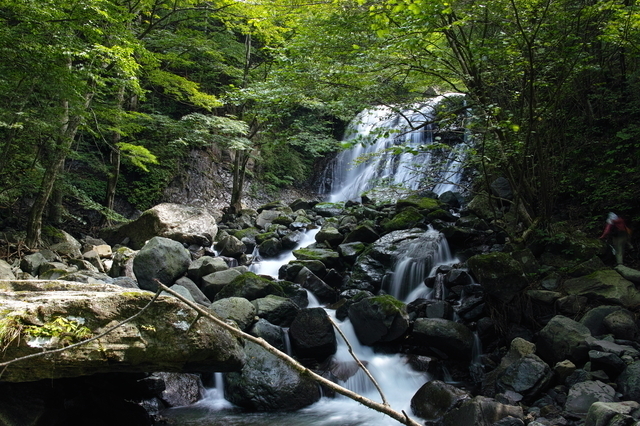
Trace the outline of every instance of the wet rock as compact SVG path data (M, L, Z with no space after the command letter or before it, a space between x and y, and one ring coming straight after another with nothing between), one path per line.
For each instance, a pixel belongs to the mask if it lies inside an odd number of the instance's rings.
M245 298L239 297L230 297L225 299L217 300L209 306L209 310L219 316L220 318L232 320L236 323L241 330L245 330L254 322L256 314L256 309L255 305Z
M190 279L186 277L181 277L175 282L174 286L180 286L186 289L189 293L195 302L206 307L210 305L211 301L207 298L198 286Z
M438 380L433 380L424 384L411 399L411 409L414 414L426 420L434 420L443 416L449 411L471 397L469 393L454 386Z
M314 206L312 210L322 217L335 217L340 215L344 213L344 210L342 204L336 203L322 202L324 203L319 203Z
M587 276L565 280L563 287L564 291L571 295L586 296L589 300L601 303L619 305L629 307L640 304L640 296L632 283L613 270L601 270Z
M585 426L613 426L634 425L640 418L640 404L635 401L625 401L623 402L596 402L592 404L588 411L585 421Z
M616 377L625 369L626 365L622 359L615 354L601 351L591 350L589 352L589 357L591 364L591 370L594 371L602 370L610 377Z
M320 399L320 391L316 382L301 375L279 359L261 347L251 342L245 342L246 362L240 372L233 372L225 375L225 398L237 406L254 411L292 411L300 409L312 404Z
M30 254L23 257L20 262L20 269L25 272L33 276L37 276L41 265L46 263L49 261L39 252L35 252L37 253Z
M487 295L503 303L508 303L528 285L521 264L511 258L508 254L500 252L474 256L467 260L471 272L484 289Z
M588 328L577 322L561 315L557 315L550 320L547 324L540 332L537 344L538 352L542 359L552 365L560 361L568 359L579 365L588 359L589 341L594 340Z
M168 373L162 372L160 373L154 373L151 377L159 377L164 383L164 389L161 394L161 398L167 407L179 407L193 404L204 397L205 390L200 378L198 375L185 373Z
M604 324L604 318L616 311L623 309L621 306L609 305L604 305L593 308L586 312L580 320L580 323L588 328L593 336L600 336L608 333L608 331Z
M336 352L337 348L337 342L334 327L326 312L323 308L305 308L298 312L289 329L289 334L293 351L299 358L306 359L311 358L321 362Z
M419 318L415 320L413 329L410 334L411 341L415 344L426 349L434 349L454 359L459 359L470 360L471 358L474 339L473 335L469 329L464 325L456 322L443 319L427 318Z
M354 242L350 243L340 244L338 247L338 251L343 258L349 263L353 264L359 255L364 251L366 247L364 243L360 242Z
M344 242L345 244L355 242L368 243L372 243L380 238L379 234L369 225L359 225L345 237Z
M315 260L294 260L289 263L289 265L300 265L303 267L305 267L318 277L321 278L325 276L327 272L327 268L322 262ZM300 271L298 270L294 276L294 278Z
M260 298L265 297L270 294L274 294L284 296L282 288L280 285L264 277L255 274L251 272L246 272L236 277L219 292L215 295L215 300L219 300L228 297L243 297L251 301Z
M525 416L521 407L502 404L493 399L481 396L476 396L473 399L463 402L461 406L454 409L446 414L443 419L444 426L459 426L463 425L486 426L490 426L494 423L508 416L521 419Z
M633 269L623 265L618 265L613 269L617 272L624 278L636 284L640 284L640 270Z
M629 400L640 401L640 361L636 361L628 365L618 378L616 382L618 386L618 390L622 395L623 398Z
M303 267L297 275L294 281L299 284L304 288L310 291L320 301L326 303L331 303L335 302L337 298L337 294L335 290L318 277L306 267Z
M275 325L283 327L289 327L291 323L296 316L299 310L299 307L289 299L284 297L273 295L267 295L266 297L253 300L253 303L256 309L256 315L266 320Z
M528 354L516 361L507 368L504 371L498 378L498 388L503 392L510 390L522 394L531 400L541 392L547 385L552 377L552 372L550 368L544 361L534 354Z
M227 235L218 241L216 245L216 248L219 252L221 256L233 257L236 258L240 256L246 252L246 245L237 238L231 235Z
M232 282L232 281L243 273L239 270L230 268L225 270L211 273L203 276L200 281L200 288L207 298L212 301L215 300L216 296L224 287Z
M310 248L302 248L293 251L293 255L300 260L318 260L322 262L327 268L340 268L342 264L339 253L335 251L326 249Z
M165 285L171 285L180 277L185 274L191 262L190 253L178 242L167 238L159 237L154 237L141 249L135 257L133 263L133 269L139 285L142 289L153 291L157 290L157 285L153 280L157 279Z
M606 316L603 321L605 327L609 333L613 334L615 338L625 340L633 341L637 339L639 332L638 327L632 313L627 310L618 310Z
M188 245L195 244L206 247L211 246L216 236L218 229L215 218L203 209L180 204L162 203L146 211L136 220L118 227L103 230L101 235L104 240L111 245L120 244L127 238L129 239L129 246L134 249L140 249L147 241L156 236L168 238Z
M265 319L261 318L250 327L248 333L254 336L262 338L277 349L290 355L291 355L290 350L285 343L284 330L280 327L270 323Z
M209 274L229 269L229 267L225 261L221 257L202 256L191 263L187 270L187 276L197 284L200 284L202 277Z
M388 295L365 298L351 305L348 310L348 315L352 322L357 336L361 344L368 345L378 342L386 342L391 341L403 335L409 327L409 320L405 304Z
M597 256L593 256L592 258L585 261L576 265L567 272L572 277L580 277L588 275L600 270L606 269L607 267L601 259Z
M282 252L282 245L281 241L277 238L270 238L259 244L258 248L260 255L269 258L275 257Z
M564 409L568 412L579 417L584 417L593 403L598 402L616 402L615 391L612 387L599 381L588 381L574 384L570 389Z
M259 213L256 219L256 227L263 229L267 229L274 219L280 216L280 212L273 210L264 210Z
M315 236L315 241L322 244L322 243L326 244L331 247L336 247L342 242L344 238L342 234L338 230L338 229L332 226L323 226L320 230Z
M358 256L358 258L352 270L351 276L347 286L352 288L369 291L376 294L380 289L385 275L385 269L383 264L369 256L365 255Z

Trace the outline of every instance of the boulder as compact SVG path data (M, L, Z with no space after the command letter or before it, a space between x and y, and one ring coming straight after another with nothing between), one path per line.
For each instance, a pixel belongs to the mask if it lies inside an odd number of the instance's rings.
M565 405L564 409L569 413L576 416L583 417L587 414L592 404L596 402L617 402L614 389L610 386L602 382L597 381L588 381L577 383L570 388Z
M214 300L216 296L227 284L231 283L234 279L242 274L242 272L236 269L231 268L208 274L202 277L200 281L200 287L202 291L209 300Z
M623 402L594 402L589 409L585 421L585 426L604 426L631 425L636 424L640 418L640 404L635 401L625 401Z
M237 238L231 235L228 235L223 238L216 244L216 248L219 252L221 256L232 257L236 258L246 253L246 247L244 243Z
M290 326L289 332L292 348L297 357L302 358L312 358L320 362L324 360L335 353L337 349L337 344L334 327L325 310L319 307L317 308L306 308L299 311Z
M537 396L541 391L545 389L552 377L552 373L551 369L544 361L534 354L528 354L519 359L509 366L502 374L498 376L498 389L503 392L512 391L521 394L530 400Z
M565 281L563 287L564 291L571 295L586 296L590 301L602 304L610 304L631 307L640 304L640 295L632 282L625 279L618 273L613 270L600 270L586 276L570 279Z
M636 284L640 284L640 270L633 269L623 265L618 265L613 269L617 272L624 278Z
M183 373L174 373L161 372L152 374L151 378L159 378L164 384L164 389L161 394L161 398L167 407L177 407L190 405L195 403L204 397L205 393L205 389L199 376L195 374Z
M339 253L335 251L327 249L311 248L303 248L292 251L293 255L299 260L318 260L322 262L327 268L340 268L342 264Z
M49 245L49 249L57 253L62 256L66 256L72 258L79 258L83 255L81 251L82 247L81 243L72 236L66 232L61 230L54 230L52 234L48 236L53 240L53 243Z
M244 360L242 347L236 338L207 318L196 319L196 313L176 298L161 296L139 316L97 340L78 347L44 357L38 357L26 362L12 364L3 372L3 381L17 382L121 372L134 373L159 371L178 372L202 372L231 371L240 369ZM93 284L59 281L32 281L4 281L0 283L0 309L7 314L2 318L6 325L17 327L13 340L6 340L5 356L10 359L37 353L45 349L56 349L101 333L138 313L151 301L153 294L145 291L127 289L109 284Z
M348 233L344 240L344 243L360 242L363 243L372 243L380 238L379 234L369 225L360 225L355 227L352 231Z
M12 269L11 265L4 260L0 260L0 280L12 280L16 278L13 272L12 273Z
M225 374L225 398L232 403L240 407L254 411L294 411L312 404L319 400L321 396L320 389L316 382L300 374L281 360L261 347L251 342L245 342L246 362L241 371Z
M503 404L498 402L493 399L481 396L477 396L472 399L463 402L461 406L450 411L444 416L443 421L444 426L460 426L464 425L485 426L490 426L494 423L504 418L509 416L520 419L524 418L523 407Z
M366 247L364 243L360 242L352 242L350 243L340 244L338 247L338 252L348 263L353 264L359 255L364 251Z
M102 238L111 245L120 244L129 239L128 245L132 248L137 250L144 246L146 241L156 236L168 238L188 245L211 246L216 236L218 230L215 218L203 209L191 206L167 203L162 203L144 212L138 219L115 228L108 228L102 231Z
M244 298L238 297L231 297L219 300L218 300L211 304L208 309L220 317L226 319L235 321L238 326L241 330L246 330L254 322L256 314L256 309L253 303Z
M306 267L303 267L298 273L293 281L299 284L304 288L308 290L320 301L324 303L334 303L337 298L337 294L335 290L318 277Z
M186 289L195 302L206 307L210 305L211 301L207 298L197 285L190 279L186 277L182 277L177 280L172 288L176 286L180 286Z
M537 343L538 354L550 365L555 365L555 363L568 359L577 364L581 364L588 359L589 342L593 340L589 329L583 325L569 318L559 315L557 315L550 320L544 328L540 331Z
M291 348L288 348L284 336L285 332L283 328L270 323L265 319L261 318L252 325L248 331L248 333L254 336L262 338L277 349L290 355L292 355Z
M273 210L262 210L259 214L256 219L256 226L259 228L264 229L268 228L275 218L277 218L280 214L280 212Z
M229 267L225 261L220 257L202 256L191 263L187 270L187 276L197 284L200 284L202 277L212 273L229 269Z
M23 257L20 262L20 269L25 272L35 277L39 274L39 269L41 265L47 263L48 261L42 253L36 252L37 253L30 254Z
M436 351L454 359L471 360L474 337L472 332L463 324L448 320L435 318L419 318L415 320L413 328L410 334L411 341L417 346Z
M477 281L481 284L487 295L503 303L510 303L528 284L527 280L524 275L522 265L507 254L502 252L491 253L473 256L467 260L471 274L475 276Z
M617 379L618 390L622 395L623 398L629 400L640 401L640 361L635 361L627 366Z
M604 323L604 318L616 311L624 309L620 306L610 305L603 305L591 309L585 313L579 322L588 328L593 336L600 336L608 333L609 332Z
M351 305L348 310L348 314L360 343L366 345L370 345L377 342L388 342L396 339L403 335L409 328L409 320L406 305L389 295L383 295L365 298Z
M426 420L435 420L443 416L449 411L471 397L469 393L450 384L437 380L433 380L424 384L411 399L411 409L414 414Z
M270 294L263 298L256 299L252 302L256 309L256 315L266 320L275 325L288 328L298 313L299 307L289 299L281 296Z
M133 260L137 252L125 246L116 248L112 256L112 265L108 273L112 277L118 277L123 276L135 279L135 275L133 271Z
M632 313L626 309L622 309L611 313L604 318L603 323L606 329L609 333L613 334L616 339L619 339L631 341L635 341L639 334L639 330Z
M360 255L357 259L352 271L347 287L353 289L357 289L369 291L373 293L377 293L381 289L383 280L386 273L386 269L382 263L367 255Z
M274 294L284 296L282 288L278 283L251 272L247 272L236 277L219 292L215 295L215 300L219 300L228 297L243 297L251 301L260 298L265 297L270 294Z
M162 237L153 237L138 253L135 257L133 263L133 270L141 289L153 291L157 290L157 285L153 280L157 279L165 285L172 285L177 279L185 274L191 262L191 258L189 252L177 241Z
M344 236L340 233L338 229L332 226L323 226L320 230L315 236L315 241L319 243L323 243L331 247L336 247L343 242Z

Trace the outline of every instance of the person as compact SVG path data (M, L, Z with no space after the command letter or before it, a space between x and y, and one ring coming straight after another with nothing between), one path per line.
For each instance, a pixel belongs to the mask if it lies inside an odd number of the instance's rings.
M627 225L624 219L612 212L611 211L608 215L605 228L602 234L599 238L604 239L611 235L612 240L612 244L617 264L622 265L623 264L624 252L625 248L629 241L630 230Z

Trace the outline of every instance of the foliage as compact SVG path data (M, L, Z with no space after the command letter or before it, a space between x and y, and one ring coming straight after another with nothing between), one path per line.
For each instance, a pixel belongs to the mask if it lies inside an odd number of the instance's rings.
M77 319L69 319L61 316L57 316L52 320L41 325L27 325L23 327L23 333L35 338L41 337L44 338L58 338L62 343L71 344L90 337L92 333L90 329L82 325Z

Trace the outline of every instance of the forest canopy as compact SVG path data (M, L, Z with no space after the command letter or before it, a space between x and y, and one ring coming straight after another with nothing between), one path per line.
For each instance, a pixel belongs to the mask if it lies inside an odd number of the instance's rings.
M102 213L104 223L120 219L114 210L116 197L124 198L136 208L145 209L157 203L189 150L213 146L228 153L227 165L233 177L231 208L240 209L248 164L255 164L253 177L277 188L309 181L316 160L338 150L343 125L364 107L380 104L400 106L423 99L433 93L456 92L467 94L466 112L474 117L469 124L474 143L469 161L478 172L478 187L501 175L507 178L514 189L517 210L526 224L544 226L559 217L591 223L611 209L637 220L640 180L639 74L640 14L635 1L521 0L464 1L420 0L343 0L311 2L284 0L244 1L219 0L0 0L0 8L0 182L0 217L5 225L26 227L28 246L38 245L43 223L59 223L65 214L64 202L69 199Z

